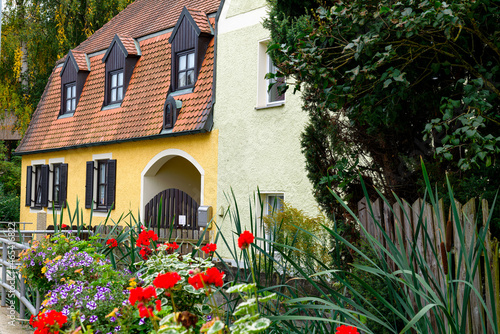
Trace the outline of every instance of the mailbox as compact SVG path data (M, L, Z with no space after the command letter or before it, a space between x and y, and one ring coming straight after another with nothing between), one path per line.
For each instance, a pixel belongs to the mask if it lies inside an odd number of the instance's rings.
M198 227L207 227L213 216L212 211L212 206L200 206L198 209Z

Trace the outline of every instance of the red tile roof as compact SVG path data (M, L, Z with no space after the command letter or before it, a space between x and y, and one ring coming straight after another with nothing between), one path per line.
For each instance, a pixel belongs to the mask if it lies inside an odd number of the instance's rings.
M86 54L83 52L76 51L72 51L73 56L75 60L79 71L89 71Z
M170 28L174 27L184 7L193 8L208 14L212 14L216 13L221 0L136 0L85 41L75 49L82 52L91 53L105 49L108 47L116 33L122 34L133 38L137 38Z
M104 53L90 57L91 70L87 78L74 115L69 117L59 118L61 98L61 81L60 72L63 66L58 66L54 69L25 136L17 149L18 153L61 149L74 146L97 145L101 143L130 140L159 135L162 130L163 120L163 108L170 86L171 66L171 46L168 41L171 32L140 41L141 56L136 64L121 106L113 109L103 110L105 65L102 61ZM209 45L192 93L174 96L176 100L182 101L182 106L172 131L177 133L204 129L212 108L213 90L214 40L212 39ZM132 51L133 38L117 31L124 46ZM104 30L99 34L111 36L111 41L114 35ZM112 19L110 27L114 28L117 20ZM145 0L138 0L127 8L135 4L145 2ZM202 1L183 1L191 4ZM172 19L172 26L177 23ZM181 1L171 1L175 4Z
M140 53L136 46L135 41L132 37L128 36L121 35L117 34L127 52L128 55L139 55Z
M194 20L200 29L201 32L203 32L211 34L212 32L210 23L207 16L203 11L187 8L187 9Z

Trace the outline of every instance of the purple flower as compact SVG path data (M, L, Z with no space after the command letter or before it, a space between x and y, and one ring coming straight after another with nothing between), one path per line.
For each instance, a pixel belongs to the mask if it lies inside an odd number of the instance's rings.
M110 316L110 321L113 322L117 321L116 320L116 319L113 315L111 318Z
M89 321L92 323L97 321L98 319L99 318L95 315L91 315L93 316L90 316Z
M86 317L85 314L82 314L80 318L82 322L85 321Z
M119 332L121 328L121 326L117 326L114 328L115 332Z
M145 322L144 318L141 318L139 322L139 325L143 325Z
M91 310L93 310L97 308L97 304L93 301L89 301L86 305L87 308Z

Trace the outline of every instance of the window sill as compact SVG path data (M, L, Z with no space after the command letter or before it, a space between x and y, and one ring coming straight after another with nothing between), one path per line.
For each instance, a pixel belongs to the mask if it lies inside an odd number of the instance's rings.
M194 87L189 87L191 88L187 88L181 89L171 93L170 95L173 96L177 96L187 94L193 93Z
M102 107L101 111L103 111L117 108L121 107L121 102L118 103L110 104Z
M66 113L58 116L58 119L61 119L73 117L74 113L75 112L70 112L72 113Z
M44 208L42 207L30 207L30 213L38 213L45 212Z
M259 106L255 107L255 110L268 109L278 107L284 106L285 102L286 101L279 101L281 102L271 103L273 104L268 104L264 106Z

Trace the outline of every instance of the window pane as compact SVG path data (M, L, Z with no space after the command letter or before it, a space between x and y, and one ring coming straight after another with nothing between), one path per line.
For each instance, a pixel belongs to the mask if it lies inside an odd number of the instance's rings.
M54 187L54 199L53 197L54 204L59 204L59 187L60 186L56 185Z
M119 87L117 90L117 100L122 100L123 98L123 87Z
M73 85L72 88L72 97L75 98L76 96L76 85Z
M179 87L187 86L186 85L186 72L183 72L179 73Z
M186 67L190 68L194 68L194 53L190 53L189 55L188 53L188 66Z
M117 100L117 93L116 88L112 89L111 90L111 101L113 102Z
M186 55L184 55L179 57L179 70L181 71L186 69Z
M99 165L99 174L100 176L99 183L105 183L106 179L106 165L103 163Z
M67 100L66 111L71 111L71 100Z
M54 185L58 185L59 184L60 174L60 168L59 166L55 166L54 169Z
M99 188L99 196L98 201L99 205L105 205L105 185L100 185Z
M117 85L117 74L115 73L116 74L112 74L111 79L111 87L116 87Z
M67 91L66 95L67 93L66 98L69 99L72 97L71 93L72 95L72 90L71 86L67 86Z
M72 101L72 106L71 110L73 111L76 110L76 98L74 98L70 101Z
M194 70L189 70L187 73L187 85L192 85L194 82Z
M119 72L118 75L118 86L123 86L123 72Z

